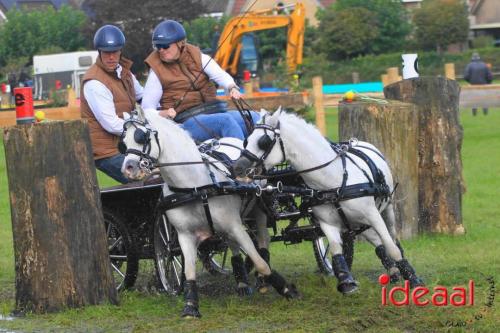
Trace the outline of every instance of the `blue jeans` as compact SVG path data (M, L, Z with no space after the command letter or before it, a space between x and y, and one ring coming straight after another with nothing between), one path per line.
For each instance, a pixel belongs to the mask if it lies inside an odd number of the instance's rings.
M223 137L232 137L244 140L248 134L243 120L239 112L235 112L231 111L231 112L198 115L190 118L180 126L190 133L194 140L199 141L204 141L212 138ZM260 118L259 113L252 112L252 118L256 121Z
M96 160L95 161L95 165L97 169L98 169L115 180L123 184L130 181L122 174L121 169L122 165L124 161L125 155L121 154L118 154L113 156Z
M245 122L241 116L241 114L236 110L232 110L227 112L229 114L234 118L240 127L243 131L244 135L245 138L249 136L249 134L246 127ZM250 111L253 121L254 125L259 119L260 121L260 114L256 112L252 111Z

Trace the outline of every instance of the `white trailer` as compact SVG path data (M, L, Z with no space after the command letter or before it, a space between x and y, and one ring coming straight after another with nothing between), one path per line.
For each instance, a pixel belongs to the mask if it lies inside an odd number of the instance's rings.
M50 91L55 89L56 85L56 81L60 81L62 88L66 88L69 84L75 91L79 98L81 82L84 74L89 67L94 64L98 55L98 51L79 51L75 52L35 56L33 57L34 77L34 99L45 99L49 97Z

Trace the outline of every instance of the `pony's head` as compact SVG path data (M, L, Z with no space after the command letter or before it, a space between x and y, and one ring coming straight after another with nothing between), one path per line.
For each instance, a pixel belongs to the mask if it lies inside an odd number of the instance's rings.
M272 115L264 114L261 118L260 122L256 124L254 129L250 136L245 140L244 149L240 157L234 165L234 171L238 177L244 177L261 174L264 169L268 169L284 161L285 157L284 148L280 135L280 124L279 119L282 111L280 106Z
M154 165L157 161L160 154L160 146L158 138L158 133L149 125L142 109L138 106L131 116L124 112L124 120L125 120L123 132L118 145L119 150L125 157L121 170L125 177L134 180L143 178L146 174L150 172Z

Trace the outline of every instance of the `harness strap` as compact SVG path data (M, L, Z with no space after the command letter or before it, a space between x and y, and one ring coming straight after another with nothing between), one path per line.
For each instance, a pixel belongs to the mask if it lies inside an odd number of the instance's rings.
M310 172L318 170L327 166L335 161L340 155L337 155L337 156L330 160L322 164L312 168L306 169L299 171L292 171L280 172L279 175L280 176L286 177L291 176L296 176L301 174ZM246 157L250 159L255 158L259 159L253 154L247 150L243 150L241 154L241 155ZM257 175L252 178L257 179L265 179L274 178L277 176L275 175Z
M139 150L133 149L127 149L125 153L126 154L133 154L138 156L141 158L140 161L144 160L142 159L151 160L153 163L153 165L156 165L158 160L152 157L147 153Z
M340 155L341 157L342 164L343 170L343 177L341 186L338 190L337 192L340 198L341 196L342 198L345 189L348 177L348 173L346 165L346 154L344 153Z
M370 170L374 178L374 181L377 182L381 172L380 171L370 157L360 150L353 147L350 147L349 151L348 152L358 157L364 161L366 163Z
M222 195L249 193L256 193L257 187L252 184L236 184L233 182L222 182L215 184L211 184L196 188L183 188L169 187L169 189L175 193L166 197L161 199L160 206L162 209L167 210L187 204L201 199L203 207L211 233L215 235L214 225L209 205L208 198L213 196Z
M340 187L329 190L321 191L313 190L309 190L309 193L304 191L304 194L313 198L312 205L318 205L322 204L326 202L337 202L363 197L368 196L372 196L376 197L382 195L384 192L384 187L377 185L371 185L367 183L363 183L361 184L357 184L345 186L341 192ZM286 188L285 186L283 192L285 192Z
M244 121L245 126L247 130L247 135L249 135L253 132L255 123L254 125L253 119L251 115L250 109L246 108L243 104L244 103L249 106L248 103L244 102L242 98L239 100L232 98L232 100L237 109L241 116Z
M208 200L208 196L206 192L207 191L203 191L201 197L204 210L207 220L212 235L215 235L215 233L213 221L211 214L209 205Z
M206 192L209 196L214 195L226 195L240 193L257 192L257 186L253 184L249 184L234 182L226 181L228 182L219 182L217 187L212 184L205 185L200 187L187 188L171 187L169 185L169 189L173 192L182 193L198 193L205 190L214 190Z
M372 179L369 177L368 173L357 164L354 160L354 159L349 156L346 157L362 172L370 185L374 184L373 183ZM375 175L374 176L375 178Z
M153 166L154 167L176 166L190 165L201 164L207 164L207 162L203 161L191 161L187 162L181 162L163 163L154 163ZM220 161L208 161L208 164L221 163L223 163Z
M281 138L281 136L279 136L279 140L280 148L282 152L283 156L283 160L285 161L287 160L286 155L286 154L283 141ZM303 170L302 173L304 172Z

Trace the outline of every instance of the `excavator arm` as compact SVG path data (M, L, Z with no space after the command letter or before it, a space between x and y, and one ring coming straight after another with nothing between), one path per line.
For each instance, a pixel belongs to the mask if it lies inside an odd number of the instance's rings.
M304 40L305 20L305 10L303 4L297 3L290 14L276 14L276 8L252 12L233 17L226 24L221 34L217 51L214 58L221 67L233 75L237 74L237 67L241 50L241 37L246 33L264 30L284 27L288 27L287 38L287 64L290 72L294 72L298 65L302 64L303 44Z

